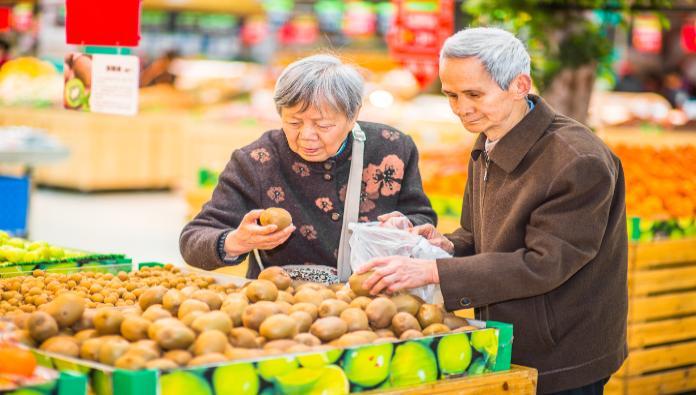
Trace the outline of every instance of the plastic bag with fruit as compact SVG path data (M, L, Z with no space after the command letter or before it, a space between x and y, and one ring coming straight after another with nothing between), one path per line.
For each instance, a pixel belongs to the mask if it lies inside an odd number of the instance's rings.
M405 256L420 259L438 259L452 256L440 248L429 243L424 237L410 233L404 230L380 226L380 222L370 222L368 223L355 223L349 224L353 234L350 239L351 252L350 261L352 271L356 272L362 265L374 258L389 256ZM442 302L436 299L441 298L438 285L431 284L426 286L415 288L408 291L412 294L419 297L428 303L438 303Z

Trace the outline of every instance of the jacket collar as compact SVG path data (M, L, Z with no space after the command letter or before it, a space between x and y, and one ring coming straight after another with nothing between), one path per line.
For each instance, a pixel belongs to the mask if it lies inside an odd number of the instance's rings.
M535 104L534 109L530 112L506 134L499 141L489 155L490 160L500 167L507 173L514 171L534 145L541 137L552 122L555 116L555 112L541 97L534 95L529 95L529 99ZM485 151L486 134L480 133L475 143L470 156L475 160Z

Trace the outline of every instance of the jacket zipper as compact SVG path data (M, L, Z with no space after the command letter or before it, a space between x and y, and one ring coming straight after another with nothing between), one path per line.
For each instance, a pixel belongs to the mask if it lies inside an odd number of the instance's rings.
M483 182L481 188L480 213L480 221L483 222L484 220L484 206L486 190L487 183L489 175L490 158L488 154L484 149L483 153L484 157L484 167ZM487 321L490 319L489 314L488 305L485 305L485 319L483 318L484 314L484 309L480 309L480 316L482 320Z

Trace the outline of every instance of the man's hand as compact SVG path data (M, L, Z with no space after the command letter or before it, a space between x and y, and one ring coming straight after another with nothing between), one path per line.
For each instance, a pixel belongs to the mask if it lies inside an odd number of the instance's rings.
M401 290L415 288L429 284L440 283L435 260L416 259L400 256L391 256L389 257L377 258L368 262L359 269L357 273L361 274L374 269L374 274L367 279L362 285L369 290L372 295L376 295L385 290L389 293L393 293Z
M454 253L454 244L448 239L437 231L435 227L431 224L423 224L425 225L416 226L408 231L414 234L417 234L427 239L431 244L436 246L453 255Z
M245 215L238 228L228 234L225 241L225 251L232 256L239 256L255 249L265 250L272 249L284 243L289 238L296 227L292 224L281 231L277 231L277 226L273 224L265 226L261 226L257 222L263 210L252 210Z
M385 227L394 228L403 230L407 230L413 228L413 225L409 219L403 214L397 211L395 211L390 213L382 215L378 217L378 221L380 221L380 226Z

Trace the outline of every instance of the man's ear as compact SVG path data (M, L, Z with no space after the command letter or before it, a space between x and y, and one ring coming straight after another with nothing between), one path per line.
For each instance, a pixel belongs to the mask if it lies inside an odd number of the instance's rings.
M512 93L519 98L526 98L530 92L532 87L532 82L531 77L527 74L519 74L512 82L511 87Z

